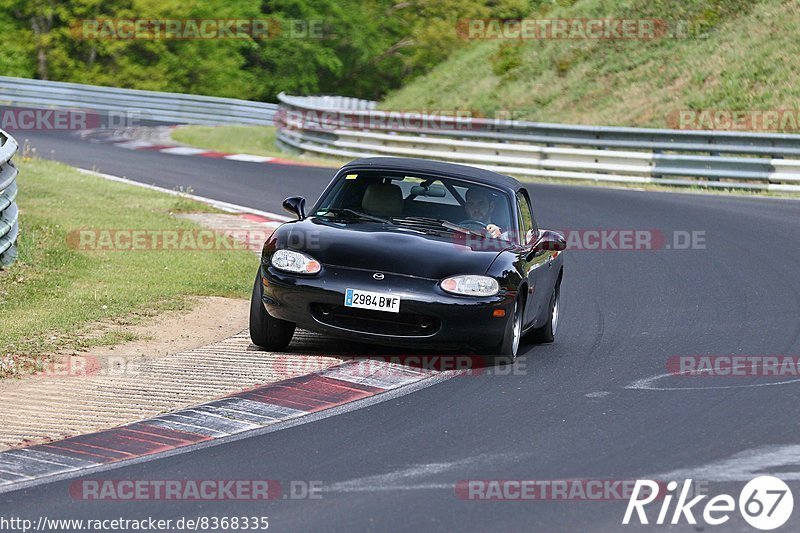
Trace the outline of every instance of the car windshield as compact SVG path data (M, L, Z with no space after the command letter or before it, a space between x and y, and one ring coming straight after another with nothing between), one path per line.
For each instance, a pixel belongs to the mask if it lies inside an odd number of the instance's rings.
M314 214L318 216L334 216L414 227L421 230L457 231L461 229L488 236L508 240L513 231L510 201L501 190L455 178L366 171L342 175L322 199Z

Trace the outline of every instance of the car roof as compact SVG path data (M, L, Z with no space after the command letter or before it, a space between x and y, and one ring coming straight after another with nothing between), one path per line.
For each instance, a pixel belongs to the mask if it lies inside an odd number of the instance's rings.
M373 170L406 171L411 172L426 172L467 179L474 182L503 188L515 192L524 188L520 182L512 177L487 170L464 165L424 159L392 157L371 157L354 160L344 166L341 170L359 168Z

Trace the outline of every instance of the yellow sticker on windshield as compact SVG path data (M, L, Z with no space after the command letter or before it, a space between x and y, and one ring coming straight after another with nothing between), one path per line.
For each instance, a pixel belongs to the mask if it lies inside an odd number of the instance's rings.
M348 180L356 179L358 175L356 174L349 174L347 175L346 175L345 179Z

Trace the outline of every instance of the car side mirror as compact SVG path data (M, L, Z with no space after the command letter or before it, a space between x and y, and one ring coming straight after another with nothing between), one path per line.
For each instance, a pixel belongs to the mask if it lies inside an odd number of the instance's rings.
M294 214L301 220L305 218L305 213L304 209L305 205L305 198L300 196L292 196L294 197L289 197L284 200L282 205L284 209Z
M548 230L543 230L529 252L527 257L528 261L541 252L546 251L562 251L566 249L566 239L559 233Z

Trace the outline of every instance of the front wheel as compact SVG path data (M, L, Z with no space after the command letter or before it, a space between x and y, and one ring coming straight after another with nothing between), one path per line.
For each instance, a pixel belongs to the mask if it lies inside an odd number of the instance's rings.
M514 306L513 315L509 318L504 338L496 349L496 353L484 356L487 365L512 364L516 359L518 354L522 333L522 322L524 314L524 306L520 297L518 297Z
M549 304L549 311L546 323L542 327L534 329L530 335L531 341L538 343L549 343L553 342L558 328L560 305L560 280L554 288Z
M250 310L249 329L252 342L258 346L270 350L283 350L289 345L295 330L295 324L271 316L264 307L262 298L263 294L263 287L260 268L255 280L252 293Z

